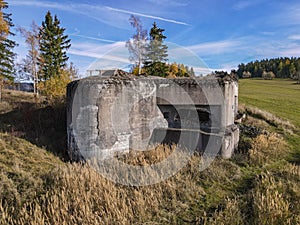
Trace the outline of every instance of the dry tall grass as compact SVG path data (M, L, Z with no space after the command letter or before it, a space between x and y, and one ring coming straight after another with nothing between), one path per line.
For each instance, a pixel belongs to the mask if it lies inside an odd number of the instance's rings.
M218 158L204 171L199 170L201 156L193 155L188 163L176 174L163 182L149 186L137 187L124 186L113 182L105 178L93 168L87 165L64 163L50 153L7 131L6 135L0 132L0 225L25 224L69 224L172 224L222 224L226 225L239 224L247 225L258 224L300 224L300 166L288 163L285 159L289 149L284 139L280 136L269 131L255 137L247 137L249 141L249 149L239 152L230 161ZM159 146L150 151L144 152L131 152L127 155L116 157L121 161L131 165L148 165L161 162L173 153L174 147ZM40 123L45 132L49 137L49 129L45 129L44 123ZM0 124L5 122L6 117L2 117ZM256 121L252 120L250 126L255 125ZM265 123L261 122L260 126L264 127ZM58 139L52 137L51 142ZM20 116L16 113L16 119Z
M262 134L257 137L253 140L251 144L251 148L249 152L249 156L251 164L254 165L263 165L267 164L271 162L278 161L278 159L282 159L287 156L287 151L288 147L283 138L276 134L272 133L266 135Z
M254 224L261 225L278 224L291 224L292 220L292 214L289 209L290 205L289 201L283 197L283 193L281 193L282 188L283 184L280 181L276 182L274 177L270 174L262 174L260 180L253 191L253 198Z
M109 181L104 178L96 171L92 168L76 164L70 164L52 172L48 178L53 180L50 182L53 184L50 190L40 197L24 204L22 208L17 210L9 206L0 208L2 217L0 224L133 224L137 224L176 223L176 216L173 211L189 208L187 204L180 201L181 195L194 195L198 190L201 194L202 188L191 184L188 188L197 188L193 190L186 190L188 193L179 193L178 187L174 181L167 181L162 184L150 187L136 188L120 186ZM161 206L168 206L166 208Z
M239 105L239 110L257 118L261 119L266 122L277 127L282 127L284 131L285 131L289 134L293 134L296 129L296 128L294 125L289 122L291 121L284 120L276 116L269 112L253 107L243 105Z
M161 183L149 186L139 187L130 187L116 184L106 179L94 169L87 165L75 164L62 164L56 168L49 170L39 178L27 176L28 184L19 183L18 178L12 178L6 173L1 172L1 181L0 224L50 224L162 224L281 224L297 224L299 217L297 195L299 198L299 181L300 167L290 164L280 171L279 176L270 172L264 172L256 176L253 189L250 185L245 193L236 192L244 178L241 168L234 163L227 160L218 159L206 170L202 172L199 171L200 156L194 155L188 165L176 175ZM133 165L149 163L153 161L161 160L172 151L166 147L165 153L161 153L155 149L150 152L131 153L124 158ZM13 165L14 173L18 176L19 171ZM246 213L245 207L250 207L250 214ZM4 145L9 143L9 139L4 139Z
M73 164L62 165L47 173L42 175L44 183L30 186L18 183L18 179L13 179L6 174L2 174L5 178L2 183L2 189L7 191L1 193L0 224L165 224L198 223L201 218L209 218L205 213L211 211L204 209L205 205L216 208L221 200L231 193L227 190L220 190L225 186L230 186L239 178L233 173L238 168L232 163L223 159L213 164L211 169L202 174L199 172L200 157L196 155L191 160L178 174L161 183L143 187L129 187L116 184L104 178L94 169L87 165ZM127 162L132 164L143 164L163 160L172 150L167 147L160 146L152 151L143 153L132 153L126 156ZM18 188L12 188L17 185L22 189L26 189L26 193L22 193ZM209 195L219 189L220 191L213 198ZM28 180L41 180L34 177L28 177ZM165 148L165 153L157 150ZM16 198L19 204L14 204ZM136 157L130 158L131 154ZM13 172L18 174L17 169Z
M212 216L208 216L205 212L205 215L201 218L199 222L204 225L237 225L244 224L245 217L242 215L241 210L239 204L240 204L239 200L235 198L231 199L227 198L225 202L225 206L222 210L214 212Z

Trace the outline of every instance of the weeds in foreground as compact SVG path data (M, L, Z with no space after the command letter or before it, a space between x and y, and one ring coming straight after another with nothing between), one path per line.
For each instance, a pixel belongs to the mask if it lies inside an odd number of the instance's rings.
M265 135L262 134L258 136L253 140L252 139L251 148L249 151L249 156L251 165L259 165L263 166L264 165L278 160L286 157L287 152L286 150L288 147L282 137L273 133Z
M300 166L288 164L279 171L269 171L264 169L253 177L254 183L242 192L238 191L240 184L244 182L245 170L249 171L253 167L243 168L237 165L234 160L216 159L209 168L201 172L199 170L200 156L194 155L190 161L179 173L163 182L149 186L139 187L129 187L113 183L105 178L93 168L87 165L75 164L62 164L54 169L50 164L49 169L39 173L39 169L33 174L21 175L31 168L13 165L9 169L2 167L0 174L1 182L0 224L297 224L299 220L299 182ZM161 160L173 151L164 146L165 152L159 151L160 147L149 152L130 153L125 159L132 165L143 164ZM264 148L263 152L271 157L277 157L273 152L286 145L282 144L273 149L274 144L283 141L275 135L270 136L263 137L259 136L253 139L252 145L258 147L259 143ZM254 164L254 168L260 168L263 164L260 154L257 160L253 155L249 160L260 163ZM2 144L6 149L10 144L10 139L3 137ZM16 144L21 139L12 138L17 151L22 147ZM263 140L272 138L272 145L267 145ZM48 156L41 152L41 157L46 160ZM38 185L34 185L34 180L38 181ZM12 158L15 152L10 152ZM32 144L27 147L32 149ZM36 148L31 151L38 151ZM50 156L49 161L53 161Z
M289 152L288 146L280 136L270 132L263 132L256 137L245 137L247 148L240 151L230 160L216 159L205 171L199 171L201 156L197 155L192 156L188 164L174 176L160 183L149 186L137 187L131 187L113 183L102 176L94 169L87 165L63 163L51 154L23 139L18 138L11 133L7 134L0 133L0 224L69 224L196 224L250 224L300 224L300 166L289 163L284 159ZM173 149L164 146L160 146L151 151L145 152L132 152L125 156L118 156L118 159L130 165L147 165L162 161L172 153ZM251 126L256 125L257 121L252 120ZM7 122L3 116L2 123ZM42 128L49 127L43 123ZM264 128L265 123L259 125ZM20 118L17 113L15 118Z
M252 194L253 200L253 212L254 224L260 225L277 224L291 224L292 215L289 209L290 205L289 201L283 197L283 193L281 193L282 188L283 184L280 181L276 182L274 177L267 173L266 174L262 174Z
M240 105L238 109L248 114L249 115L262 120L266 122L272 126L278 127L283 129L286 133L291 134L293 134L296 129L296 128L292 123L291 125L290 121L284 120L276 116L269 112L253 107L242 105Z

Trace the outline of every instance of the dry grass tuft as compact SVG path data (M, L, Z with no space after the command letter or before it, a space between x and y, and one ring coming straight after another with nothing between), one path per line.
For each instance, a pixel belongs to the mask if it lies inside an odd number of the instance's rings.
M6 101L1 101L0 104L0 113L5 113L9 112L13 109L11 105Z
M237 225L244 224L244 219L240 209L239 202L239 200L235 198L231 199L227 198L225 202L225 208L219 211L215 211L212 215L213 216L207 216L206 214L200 219L199 223L205 225Z
M240 105L239 108L240 111L245 113L256 118L261 119L265 121L269 124L273 126L280 127L289 134L293 134L296 129L296 127L288 121L286 120L284 120L276 116L269 112L259 109L255 107L246 106L244 105Z
M185 193L181 193L182 189L177 190L178 186L172 181L167 181L161 184L147 187L136 188L121 186L113 183L104 178L96 171L92 168L76 164L70 164L53 171L48 177L53 185L50 190L40 197L26 203L18 211L6 205L0 207L0 213L2 216L2 222L0 219L0 224L102 224L155 224L154 219L164 223L176 223L178 215L174 214L177 209L178 213L184 209L188 209L188 205L179 199L184 198ZM199 188L187 191L186 195L195 195L195 191L199 193ZM187 187L189 189L196 188L195 184Z
M251 148L249 152L249 156L251 164L256 165L263 165L274 161L286 157L288 147L286 143L283 139L283 138L276 134L272 133L266 135L262 134L257 137L253 140L251 144Z
M282 189L283 185L280 181L276 181L274 177L270 173L266 173L261 175L261 179L259 180L257 185L252 194L253 200L253 214L254 224L260 225L281 224L292 224L292 215L290 211L290 204L288 200L284 197L280 190Z
M141 187L129 187L114 183L106 179L94 169L87 165L75 164L62 164L54 169L46 170L42 173L38 173L39 169L34 172L35 176L25 172L31 169L20 165L11 164L9 171L13 171L16 177L14 178L8 173L0 173L1 185L0 224L150 224L258 224L294 224L300 219L297 213L297 182L299 178L299 167L295 165L290 165L280 172L290 181L276 179L269 173L265 173L256 179L253 190L249 189L241 195L236 193L239 184L243 178L243 170L233 162L221 159L216 159L209 168L201 172L199 168L201 157L195 154L190 161L179 173L163 182L154 185ZM137 165L160 161L173 151L165 146L161 146L152 151L135 153L133 158L126 156L127 161ZM9 149L10 140L3 138L0 144ZM250 205L253 209L251 216L246 213L244 207ZM270 146L263 142L260 146L267 151ZM20 139L13 138L12 145L21 149L15 141ZM260 141L259 136L254 145L258 148ZM157 149L166 149L162 154ZM250 200L244 196L251 196ZM54 161L50 156L49 161Z
M171 146L165 145L159 145L157 146L152 148L152 149L145 151L137 151L131 150L128 154L122 155L121 155L117 158L130 165L139 166L143 166L152 165L161 162L169 157L174 151L177 147L175 145Z
M7 131L7 134L0 133L0 224L31 224L126 224L243 224L247 225L258 224L300 224L300 165L289 164L285 159L285 155L290 151L283 138L269 131L257 136L249 137L249 150L240 152L238 157L227 160L217 158L206 170L200 171L201 156L197 155L192 156L186 165L176 174L163 182L149 186L135 187L124 186L113 182L105 178L93 168L87 165L64 163L50 153ZM131 152L124 156L118 156L117 159L130 165L139 166L145 166L162 162L174 153L174 147L160 146L152 150L144 152ZM10 119L21 118L15 125L32 125L32 120L24 124L22 116L28 114L26 110L19 113L18 107L23 110L25 106L23 97L29 98L29 103L35 100L29 96L20 97L17 93L11 92L10 97L15 112L2 117L0 121L2 127ZM46 136L50 136L49 125L54 121L40 120L38 124ZM39 119L55 115L57 109L46 108L37 114ZM247 125L259 125L263 131L271 127L263 122L257 122L257 118L246 121ZM58 138L51 137L48 141L57 142ZM61 134L54 128L55 133ZM174 159L174 165L178 162Z

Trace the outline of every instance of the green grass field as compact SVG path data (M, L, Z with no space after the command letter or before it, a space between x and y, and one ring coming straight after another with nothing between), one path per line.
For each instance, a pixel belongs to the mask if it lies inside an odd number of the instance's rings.
M239 79L239 99L240 103L256 107L269 112L283 119L289 120L291 122L300 129L300 85L297 85L295 81L289 80L278 79L272 80L250 79Z
M288 79L276 79L272 80L252 79L239 79L239 103L258 108L265 111L269 112L278 117L288 121L295 125L294 135L283 135L289 144L289 146L292 150L291 157L291 161L298 163L300 163L300 85L296 84L296 81ZM277 129L278 133L281 131Z

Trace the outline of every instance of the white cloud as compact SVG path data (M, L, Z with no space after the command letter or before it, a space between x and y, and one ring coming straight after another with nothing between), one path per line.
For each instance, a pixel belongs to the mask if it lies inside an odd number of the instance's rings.
M165 5L169 7L172 6L179 7L186 6L190 3L188 2L182 1L166 0L148 0L149 2L160 5Z
M202 43L197 45L189 46L187 48L196 53L203 55L221 54L223 53L235 51L237 47L238 48L242 46L241 45L242 43L238 40L224 40L215 42L210 42Z
M171 23L182 25L189 25L184 22L152 15L145 14L121 9L114 8L102 5L79 4L77 3L68 4L52 2L45 1L21 0L11 0L10 4L14 6L23 6L40 7L49 9L49 8L72 12L84 15L99 21L110 25L116 27L120 28L124 28L125 23L128 24L128 18L121 14L132 14L143 17L148 18L155 19Z
M128 21L128 18L120 16L115 15L115 13L111 13L105 6L101 5L93 5L77 3L71 3L71 4L52 2L44 1L24 0L26 1L20 0L12 0L10 4L16 6L23 6L38 7L50 9L55 9L63 11L71 12L89 17L106 24L119 28L124 29L125 22L126 20L126 25L128 24L127 19Z
M266 36L274 36L275 34L275 32L263 31L265 32L262 32L260 33Z
M300 44L292 44L288 45L284 48L279 49L278 53L280 56L295 57L299 57L300 51Z
M244 0L236 2L233 6L233 9L239 11L239 10L243 10L250 7L260 4L264 2L264 0L250 0L252 1L247 0Z
M87 67L88 70L99 69L110 69L123 68L127 66L131 63L128 58L128 51L125 46L125 42L116 42L112 44L105 44L100 45L92 43L74 43L69 51L70 54L79 56L83 56L93 58L97 60Z
M64 10L66 10L66 8L64 4L62 4L51 2L33 1L28 0L30 1L24 0L25 1L17 0L11 0L9 3L10 5L15 6L28 6L37 7L50 8L54 8Z
M125 46L125 42L117 42L110 44L105 44L85 43L78 43L74 42L73 44L72 42L72 47L69 52L72 54L76 54L75 53L82 56L94 57L95 58L100 58L104 55L114 51L117 49L125 49L127 50Z
M135 15L147 18L155 19L163 21L177 24L182 25L188 26L190 24L185 23L185 22L169 19L157 16L145 14L140 13L131 11L124 10L110 7L105 7L108 9L112 11L118 12L131 15Z
M282 2L280 6L281 9L279 13L273 16L271 22L276 24L279 25L285 25L283 26L290 25L299 25L300 23L300 4L298 3Z
M69 36L81 37L81 38L94 40L104 42L111 43L115 43L116 41L105 39L93 37L88 36L84 35L76 34L69 34Z
M270 39L267 37L250 36L239 39L241 41L240 46L238 46L234 49L237 53L236 54L237 57L240 53L244 58L248 58L251 60L267 58L282 57L292 57L292 56L296 57L300 55L300 43L292 41L284 37L275 39ZM289 37L296 41L296 38L300 38L300 36L292 35Z
M251 1L239 1L233 5L233 8L236 10L241 10L245 8L246 8L251 5Z
M286 14L286 18L290 20L288 21L293 24L300 24L300 5L299 3L297 4L289 5L288 10L287 8L288 13Z
M295 34L297 35L290 35L288 38L288 39L293 40L300 40L300 34Z
M210 69L205 67L193 67L193 69L196 75L205 75L209 74L213 72L214 71Z

